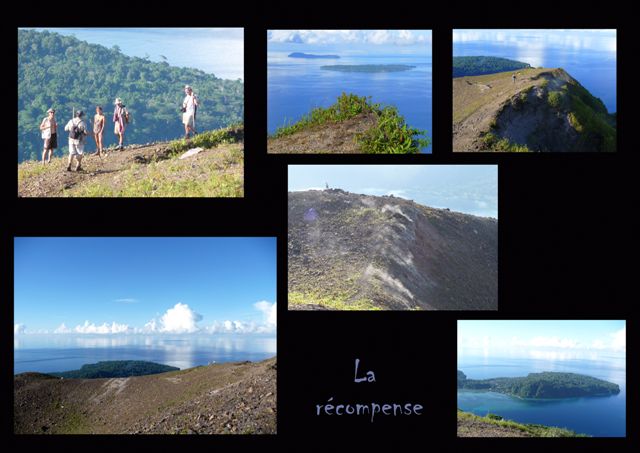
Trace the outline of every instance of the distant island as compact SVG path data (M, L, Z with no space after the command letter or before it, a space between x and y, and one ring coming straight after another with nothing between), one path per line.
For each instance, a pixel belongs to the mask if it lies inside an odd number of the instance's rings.
M504 377L480 380L467 379L462 371L458 370L457 377L457 385L459 389L492 391L511 395L516 397L538 399L567 398L589 396L608 396L618 394L620 390L619 385L589 376L574 373L554 372L531 373L524 377L505 378Z
M366 64L364 65L329 65L321 66L321 69L342 72L378 73L395 72L406 71L414 68L416 66L391 64L374 65L370 64Z
M62 372L48 373L53 376L67 378L91 379L98 378L116 378L148 375L162 373L172 371L179 371L179 368L146 361L138 361L129 360L125 361L103 361L93 364L85 364L78 370L74 370Z
M338 59L341 58L337 55L326 54L326 55L313 54L309 54L298 52L293 52L288 55L289 58L293 58L314 59Z
M485 56L462 56L460 57L453 57L453 77L474 76L510 71L514 71L522 69L531 68L530 64L504 58Z

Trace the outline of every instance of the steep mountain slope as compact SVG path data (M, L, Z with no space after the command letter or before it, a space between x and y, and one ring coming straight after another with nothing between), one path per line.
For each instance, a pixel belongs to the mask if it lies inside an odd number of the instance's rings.
M71 433L98 434L138 434L142 433L171 434L215 434L230 433L259 434L276 432L276 358L259 362L226 363L146 376L104 379L63 379L39 373L23 373L14 377L14 432L18 434L67 434Z
M18 197L241 197L244 193L244 149L242 128L228 128L200 134L189 143L180 141L128 146L123 151L110 150L105 158L86 154L95 150L95 145L90 142L86 145L81 171L66 172L67 158L52 158L51 163L45 165L37 161L24 162L18 165ZM190 158L178 159L183 152L192 147L200 147L204 150Z
M497 220L426 207L409 200L389 196L379 197L349 193L338 189L288 193L288 285L290 309L392 309L397 310L420 309L497 309Z
M610 115L601 101L593 96L563 69L523 69L517 72L515 83L512 78L513 71L480 76L453 78L453 151L576 151L581 152L616 151L615 115Z

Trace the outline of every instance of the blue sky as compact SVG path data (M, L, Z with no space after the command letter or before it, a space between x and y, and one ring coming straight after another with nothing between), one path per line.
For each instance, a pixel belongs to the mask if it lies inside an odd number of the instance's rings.
M323 190L327 182L331 188L338 188L355 193L381 196L392 195L413 200L423 205L439 208L448 208L455 211L486 217L498 218L497 193L497 165L289 165L288 191Z
M367 55L374 54L384 55L411 54L431 54L431 30L271 30L267 32L268 52L335 52L342 56L363 54Z
M459 320L458 325L458 354L493 356L499 357L505 354L524 356L538 352L542 355L556 352L555 357L573 357L574 353L589 352L600 352L618 354L626 354L626 322L622 320Z
M230 79L244 78L244 32L242 28L45 28L47 30L65 35L74 35L78 39L110 48L117 44L125 55L143 58L147 55L151 61L159 62L163 61L161 55L166 57L169 64L173 66L197 68L221 78ZM45 30L44 27L36 30Z
M176 333L275 333L276 319L276 238L15 238L14 315L14 333L54 332L69 333L119 333L123 332Z

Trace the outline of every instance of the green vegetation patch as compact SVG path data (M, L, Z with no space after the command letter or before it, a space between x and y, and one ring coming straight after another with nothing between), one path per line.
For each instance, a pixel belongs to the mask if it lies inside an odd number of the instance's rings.
M527 145L521 145L512 143L506 138L501 138L492 132L487 132L483 137L483 142L486 149L494 151L511 152L530 152L530 151Z
M571 125L581 136L580 146L586 149L595 147L597 151L612 152L616 151L617 145L617 132L615 126L615 121L612 116L608 114L606 108L600 99L596 98L580 85L576 84L568 84L567 96L570 100L570 111L568 114L568 119Z
M307 305L319 305L331 310L354 311L372 310L375 311L383 310L379 307L375 306L372 300L368 299L364 299L349 300L348 295L328 296L323 296L312 293L288 292L288 304L292 307Z
M547 94L547 101L549 105L553 108L557 109L561 107L563 105L564 93L560 91L549 91Z
M356 140L363 152L372 154L383 153L419 153L420 149L428 146L431 142L426 136L426 131L410 127L406 123L404 117L399 114L397 108L390 106L382 107L377 103L371 103L371 97L361 97L354 94L342 93L336 103L327 108L315 108L296 123L280 127L271 137L279 138L291 135L311 127L340 122L365 114L374 114L377 118L377 124L364 133L357 135Z
M189 140L181 139L169 142L170 154L175 155L186 151L193 148L200 147L206 149L213 148L221 144L228 144L242 142L244 139L244 127L242 123L238 123L225 128L204 132L197 135Z
M125 377L147 375L179 370L179 368L145 361L128 361L103 361L93 364L85 364L79 370L75 370L55 373L48 373L54 376L69 378L83 378L87 379Z
M505 420L501 416L494 414L489 414L485 417L478 416L458 409L457 416L459 421L467 421L480 422L505 428L518 430L533 437L591 437L584 434L580 434L568 429L548 426L537 424L524 424L509 420Z

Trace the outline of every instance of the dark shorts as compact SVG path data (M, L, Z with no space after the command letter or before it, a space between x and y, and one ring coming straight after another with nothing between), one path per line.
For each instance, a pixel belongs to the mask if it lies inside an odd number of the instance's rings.
M44 149L55 149L58 147L57 138L57 134L52 134L50 138L44 140Z

